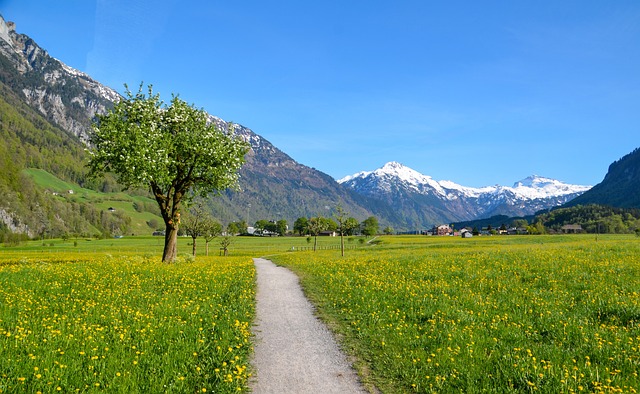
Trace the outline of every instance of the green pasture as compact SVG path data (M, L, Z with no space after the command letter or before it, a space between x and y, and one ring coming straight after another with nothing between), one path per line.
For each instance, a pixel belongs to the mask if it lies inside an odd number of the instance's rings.
M97 209L107 212L111 207L117 212L122 212L131 218L131 234L139 235L152 234L154 230L149 227L146 222L153 220L163 225L163 221L158 214L147 211L139 211L134 208L134 203L154 207L154 212L157 206L156 202L148 197L136 196L121 192L107 193L98 192L93 190L79 187L77 184L66 182L43 170L31 168L23 171L32 178L36 184L45 190L52 193L57 193L57 198L64 199L80 203L89 203Z
M139 255L144 256L151 260L160 260L164 245L164 236L125 236L121 238L110 238L104 239L73 237L66 240L56 239L35 240L24 242L17 246L0 246L0 264L5 260L28 260L64 258L68 256L82 256L88 258L95 256ZM266 255L313 249L313 240L308 241L306 237L268 237L234 236L229 249L229 255L236 256L258 257ZM189 258L192 253L192 237L178 237L178 253L181 258ZM318 237L318 249L329 249L339 252L340 241L338 237ZM350 237L350 241L345 237L345 247L347 251L367 247L366 240L360 237ZM222 237L218 237L209 242L209 256L217 256L221 255L220 244ZM196 242L196 257L202 257L206 256L206 243L202 237L197 237Z
M295 271L322 319L336 332L345 351L352 357L365 383L387 393L434 392L636 392L640 387L640 240L637 236L603 235L561 235L553 236L501 236L472 238L409 236L385 236L361 241L358 236L346 241L346 256L340 257L339 237L318 237L318 252L306 250L314 245L304 237L234 237L227 257L219 256L219 237L210 242L210 256L205 256L205 240L198 238L196 259L190 257L192 238L179 237L177 264L160 263L164 237L147 236L100 239L36 240L0 249L0 392L129 392L219 392L246 391L250 377L251 325L255 300L255 273L250 257L266 256Z
M355 251L342 258L334 253L282 254L272 259L298 273L307 294L318 307L319 313L342 338L343 348L357 360L356 365L364 380L385 392L533 392L558 393L581 392L636 392L640 387L640 242L636 236L590 236L513 236L464 239L448 237L382 237L382 245Z

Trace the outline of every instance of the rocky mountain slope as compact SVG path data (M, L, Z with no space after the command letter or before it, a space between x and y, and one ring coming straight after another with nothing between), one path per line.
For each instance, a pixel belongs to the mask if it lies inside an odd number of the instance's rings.
M105 112L119 96L117 92L95 81L85 74L69 67L59 60L52 57L32 39L26 35L16 33L15 24L11 22L6 22L0 14L0 81L23 98L25 102L45 116L49 121L76 136L83 141L88 141L88 131L95 114Z
M251 149L246 158L246 162L240 172L240 192L228 191L219 198L211 199L210 204L217 217L233 220L242 219L251 224L260 219L275 220L285 218L291 225L296 218L303 216L308 217L317 215L330 216L337 205L341 205L350 215L362 220L371 215L377 215L385 225L396 223L398 219L396 212L386 204L359 194L342 186L328 175L297 162L265 139L251 130L239 124L231 124L212 115L211 120L224 130L231 129L250 143Z
M529 215L541 210L561 205L590 189L590 186L572 185L555 180L534 175L517 182L512 186L490 186L479 188L466 187L450 181L436 181L432 177L424 175L397 162L391 162L374 171L361 172L337 181L363 195L384 201L403 211L408 226L427 226L435 223L467 220L488 217L496 215L519 216Z
M571 206L593 204L605 205L618 208L640 208L640 147L610 165L603 181L596 185L591 189L575 199L567 203L566 206Z

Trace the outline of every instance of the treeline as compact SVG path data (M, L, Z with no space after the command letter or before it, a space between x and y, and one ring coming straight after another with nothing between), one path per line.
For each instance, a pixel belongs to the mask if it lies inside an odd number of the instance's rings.
M536 221L542 224L547 231L552 232L561 232L563 226L573 224L580 225L585 232L592 233L604 233L621 234L639 232L640 228L640 209L628 208L617 208L600 205L579 205L574 207L556 209L536 215Z
M516 229L518 234L549 234L566 232L565 226L572 225L580 226L579 230L572 229L570 232L624 234L633 233L640 234L640 209L634 208L619 208L602 205L592 204L588 205L579 205L571 207L558 208L551 210L539 212L533 216L512 218L502 215L480 220L454 223L454 227L458 229L467 228L479 233L484 230L492 234L504 233L511 229Z
M263 219L256 221L253 227L255 235L271 236L275 235L280 236L288 235L309 236L315 236L325 232L336 232L348 236L359 235L372 236L379 233L379 223L377 218L372 216L361 222L352 217L342 216L339 215L335 217L325 217L321 216L307 217L300 217L295 220L292 228L289 228L287 221L283 219L279 220L267 220ZM247 233L247 227L246 222L243 221L239 222L230 222L226 229L231 233ZM394 231L388 228L384 231Z

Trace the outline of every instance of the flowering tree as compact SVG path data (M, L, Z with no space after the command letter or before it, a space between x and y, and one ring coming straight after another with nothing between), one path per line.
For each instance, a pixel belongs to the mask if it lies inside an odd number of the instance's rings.
M181 203L195 194L205 196L212 192L218 192L237 185L238 176L237 172L244 162L244 156L248 150L248 144L228 132L221 131L208 121L205 111L198 109L174 96L168 106L161 101L158 94L154 94L150 85L147 94L143 93L142 84L134 96L127 87L125 95L107 114L99 116L92 133L89 165L90 175L97 176L105 172L113 172L125 187L148 186L157 202L166 227L164 248L162 261L173 262L177 255L177 233L179 228Z

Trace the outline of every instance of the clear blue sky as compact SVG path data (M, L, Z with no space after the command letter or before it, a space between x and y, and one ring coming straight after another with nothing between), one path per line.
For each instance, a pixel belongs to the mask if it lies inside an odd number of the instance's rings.
M338 178L363 170L374 170L389 161L397 161L438 180L451 180L466 186L509 185L533 173L577 184L596 184L603 179L609 164L640 146L640 4L639 0L519 1L326 1L55 0L0 0L0 12L53 56L122 93L124 82L135 88L143 81L169 100L171 92L223 119L249 127L298 161Z

